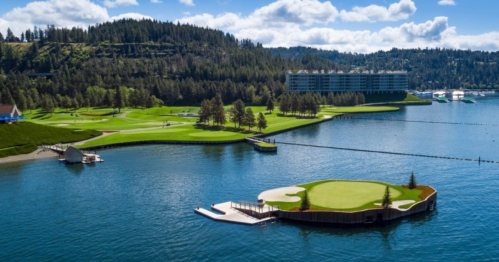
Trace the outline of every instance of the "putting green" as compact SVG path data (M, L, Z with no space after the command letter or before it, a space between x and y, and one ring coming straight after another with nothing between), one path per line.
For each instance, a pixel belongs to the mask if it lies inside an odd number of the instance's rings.
M220 131L209 131L205 132L201 132L193 133L189 134L189 136L196 137L207 137L205 138L214 137L225 137L232 136L236 135L236 133Z
M349 209L359 207L374 201L380 200L385 192L386 185L371 182L347 181L333 181L324 183L313 186L309 192L310 200L312 205L328 208L337 209ZM396 189L390 187L390 197L395 198L402 195L402 192Z

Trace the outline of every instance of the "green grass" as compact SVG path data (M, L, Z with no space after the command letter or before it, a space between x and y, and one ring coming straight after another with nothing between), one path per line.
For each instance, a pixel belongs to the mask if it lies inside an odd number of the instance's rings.
M406 208L422 200L418 196L423 191L416 189L411 190L401 186L393 185L381 182L371 181L332 180L325 180L299 185L297 186L305 188L308 192L311 206L312 209L325 210L354 211L362 210L372 208L380 208L374 203L381 203L386 185L390 187L391 201L406 200L413 200L417 202L403 206ZM270 205L279 205L279 209L286 210L296 209L300 207L301 201L293 202L270 202L265 202ZM289 196L296 196L303 197L304 191L294 194L289 194Z
M260 142L255 144L261 147L269 148L273 148L277 147L275 144L267 143Z
M159 140L166 141L218 141L243 139L248 136L253 136L253 133L222 131L210 128L205 128L195 125L184 125L184 126L164 128L150 130L115 133L105 137L87 142L79 147L82 148L129 142L150 141L155 141Z
M18 124L0 125L0 149L5 149L0 153L0 157L28 153L33 152L36 148L37 145L47 144L68 143L84 140L98 136L103 133L95 130L77 130L41 125L28 122L23 122Z
M215 127L207 127L200 125L194 125L198 117L180 117L177 113L197 112L200 107L162 107L145 109L133 108L124 108L115 116L82 116L81 113L103 114L116 111L110 108L92 108L88 110L84 108L69 112L59 109L53 114L46 114L38 110L31 113L25 113L29 121L50 126L70 128L83 130L92 129L108 131L124 131L90 141L81 146L82 148L129 142L152 141L225 141L236 140L255 135L256 126L252 128L252 132L246 132L247 126L242 126L240 130L234 129L234 124L229 121L225 124L226 130ZM323 121L325 116L332 117L340 113L349 112L375 112L399 110L395 107L348 107L326 108L315 117L284 115L276 109L271 113L267 112L265 106L251 106L254 113L264 112L267 122L267 128L261 131L265 133L269 133ZM174 126L183 123L192 123L193 125ZM162 128L168 120L170 127ZM230 105L225 107L229 109Z
M398 107L388 106L344 106L346 107L341 107L323 108L321 112L322 114L331 113L364 113L381 112L385 112L396 111L400 109Z

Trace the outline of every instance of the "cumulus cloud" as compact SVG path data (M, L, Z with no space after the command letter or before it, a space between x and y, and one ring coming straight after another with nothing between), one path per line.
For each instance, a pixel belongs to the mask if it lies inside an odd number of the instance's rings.
M150 17L135 13L122 14L114 17L110 17L106 8L96 4L88 0L49 0L45 1L39 1L28 3L27 6L15 8L3 15L0 19L0 31L5 32L10 27L14 34L18 35L26 29L31 28L35 25L44 26L53 24L57 27L74 27L72 26L83 27L102 22L115 20L121 18L146 19L153 19Z
M340 16L343 21L358 21L356 22L367 21L371 22L380 21L396 21L406 19L410 16L415 13L417 9L415 3L411 0L401 0L400 2L391 4L388 8L383 6L374 5L370 5L366 7L359 7L357 6L352 9L352 11L348 11L342 10Z
M121 14L117 16L110 17L108 20L112 21L116 20L127 19L142 20L144 19L153 20L153 18L149 16L138 13L124 13L126 14Z
M111 8L112 8L120 6L124 6L139 5L137 1L135 0L105 0L104 3L105 6Z
M149 2L157 4L162 3L164 3L162 1L158 0L152 0Z
M441 0L437 3L440 5L456 5L455 1L453 0Z
M195 5L193 1L194 0L178 0L179 2L185 5L189 6L193 6Z

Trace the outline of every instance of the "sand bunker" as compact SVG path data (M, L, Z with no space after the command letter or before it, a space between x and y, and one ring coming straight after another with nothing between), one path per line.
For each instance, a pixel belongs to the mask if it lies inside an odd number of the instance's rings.
M56 126L68 126L68 124L59 124Z
M285 194L295 194L298 192L305 190L305 189L301 187L292 186L290 187L283 187L265 191L259 194L258 199L262 199L266 201L270 201L291 202L296 202L301 200L301 198L297 196L288 196Z
M393 201L391 205L392 208L401 209L406 210L403 208L399 208L400 206L413 203L416 201L413 200L402 200L398 201ZM381 203L375 203L375 205L379 205L380 207Z

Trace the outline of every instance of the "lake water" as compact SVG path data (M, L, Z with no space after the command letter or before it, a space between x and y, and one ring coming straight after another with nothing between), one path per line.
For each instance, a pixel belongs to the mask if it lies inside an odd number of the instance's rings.
M249 145L242 143L225 146L183 146L171 145L141 146L99 151L106 162L90 166L60 164L54 159L49 159L0 165L0 261L92 261L96 260L185 261L325 261L367 260L454 261L494 261L499 257L499 226L499 165L473 162L335 150L330 149L281 145L277 154L258 153ZM323 179L347 179L380 180L395 184L407 183L411 172L415 172L418 183L431 185L438 190L438 205L436 211L398 220L384 226L360 227L317 227L281 221L263 226L247 226L213 221L192 212L196 206L209 207L211 203L255 199L260 192L268 189ZM499 127L365 120L353 119L333 121L273 136L278 141L457 157L499 160ZM484 98L475 104L453 103L409 107L398 112L369 114L362 117L455 122L499 124L499 98Z

